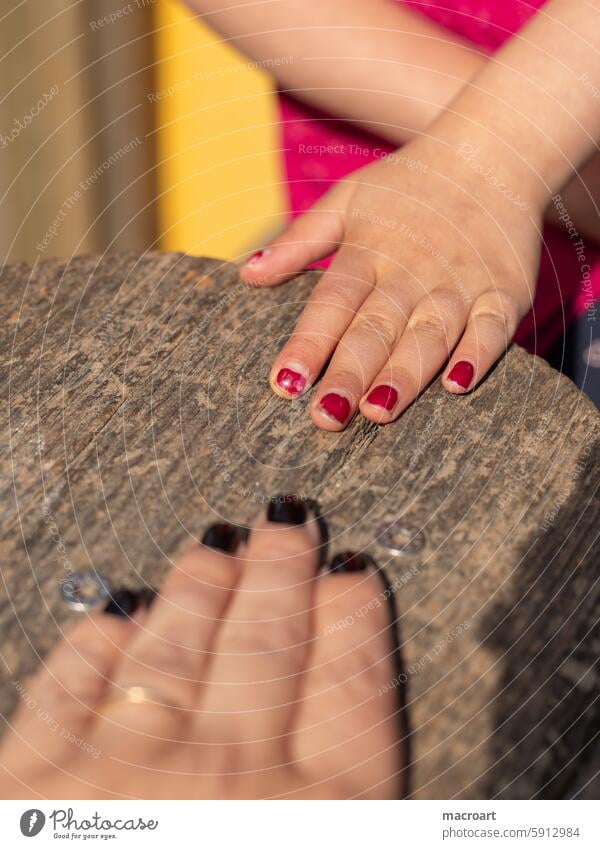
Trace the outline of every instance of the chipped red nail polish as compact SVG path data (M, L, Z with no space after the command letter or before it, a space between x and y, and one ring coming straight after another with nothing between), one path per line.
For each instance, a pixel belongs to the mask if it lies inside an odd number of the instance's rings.
M343 425L348 418L350 413L350 403L347 398L336 393L327 393L320 401L320 405L324 412Z
M375 406L381 407L389 411L393 410L398 400L398 395L397 391L394 387L387 385L379 385L370 392L367 398L367 402Z
M472 364L466 361L458 361L451 370L447 379L457 384L463 388L468 388L473 378L474 370Z
M288 368L282 368L278 373L276 379L276 384L288 394L297 396L303 392L306 385L306 380L303 375L298 372Z
M247 265L253 264L262 259L265 254L265 250L260 250L254 254L244 263Z

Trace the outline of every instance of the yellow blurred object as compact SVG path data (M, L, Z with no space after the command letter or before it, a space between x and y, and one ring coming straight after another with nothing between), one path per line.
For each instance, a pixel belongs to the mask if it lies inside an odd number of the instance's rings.
M258 247L280 227L285 206L285 189L282 172L277 106L269 77L207 27L184 6L172 0L158 0L155 7L156 39L156 89L153 98L157 124L158 190L158 224L161 250L175 250L236 260L244 253Z

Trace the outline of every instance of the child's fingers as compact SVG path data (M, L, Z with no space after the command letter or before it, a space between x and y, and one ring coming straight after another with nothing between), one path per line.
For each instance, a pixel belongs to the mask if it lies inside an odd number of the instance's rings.
M409 320L408 325L388 361L374 379L365 393L360 405L361 413L368 419L383 424L395 419L409 406L441 369L464 329L468 315L468 305L455 290L440 288L419 301Z
M269 245L251 257L240 267L240 278L249 285L258 287L276 285L303 271L307 265L324 257L336 250L343 238L344 230L344 213L350 187L343 183L336 186L322 197L310 210L297 218Z
M314 383L363 302L373 290L372 271L368 267L366 258L344 247L339 251L329 271L324 274L313 291L292 335L275 360L271 369L270 380L273 390L282 397L291 398L299 397Z
M389 359L404 329L412 308L411 297L406 287L394 280L387 288L379 287L365 300L341 339L318 389L310 411L315 424L327 430L340 430L345 426L358 407L361 398L373 379Z
M513 337L522 313L515 299L508 293L499 290L484 293L475 301L464 333L452 357L443 377L443 384L448 391L455 394L464 393L477 384L506 349Z

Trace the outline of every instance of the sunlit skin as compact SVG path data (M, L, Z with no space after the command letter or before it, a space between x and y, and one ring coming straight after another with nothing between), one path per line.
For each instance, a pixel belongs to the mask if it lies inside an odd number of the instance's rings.
M319 532L313 519L300 526L275 525L263 514L257 519L246 544L231 554L193 544L175 565L150 609L127 619L103 613L85 614L30 680L20 685L18 706L0 747L0 796L5 799L38 797L58 799L99 798L397 798L404 789L395 657L387 605L381 602L384 586L373 572L318 575ZM132 685L154 695L152 703L135 703L122 697Z
M383 425L396 419L438 373L447 391L459 395L476 387L509 344L519 322L531 306L538 269L542 222L558 219L551 197L560 191L581 233L598 238L600 217L595 202L600 196L597 143L600 133L600 12L598 0L549 0L520 32L490 58L403 5L385 0L257 3L243 6L215 0L194 0L193 4L216 29L258 60L281 55L307 58L271 68L281 86L311 104L373 130L401 147L396 155L355 172L332 189L240 269L241 278L251 286L275 286L335 250L335 259L313 292L294 333L275 360L269 377L274 392L289 399L308 391L325 368L309 410L316 426L339 431L358 413Z

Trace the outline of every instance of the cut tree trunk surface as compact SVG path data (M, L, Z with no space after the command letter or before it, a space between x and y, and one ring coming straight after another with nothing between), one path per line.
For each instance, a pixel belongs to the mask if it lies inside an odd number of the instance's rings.
M117 255L5 267L0 280L3 439L0 466L3 513L1 540L3 586L0 607L2 671L0 711L8 717L16 701L18 682L31 673L76 615L61 603L59 583L80 567L97 569L119 585L158 585L178 551L218 516L239 523L250 522L270 495L290 491L319 500L330 529L332 550L365 550L385 568L394 591L405 680L406 711L411 730L410 789L416 798L556 797L568 795L583 773L591 775L589 757L599 725L597 660L600 646L598 560L600 415L584 395L542 361L514 346L480 387L465 397L451 397L436 380L396 424L382 428L357 417L342 434L325 433L314 428L306 411L311 396L291 403L272 395L267 379L270 363L290 331L318 275L310 272L281 287L256 291L243 287L232 264L177 254ZM393 556L378 538L378 529L397 519L422 532L422 550Z

